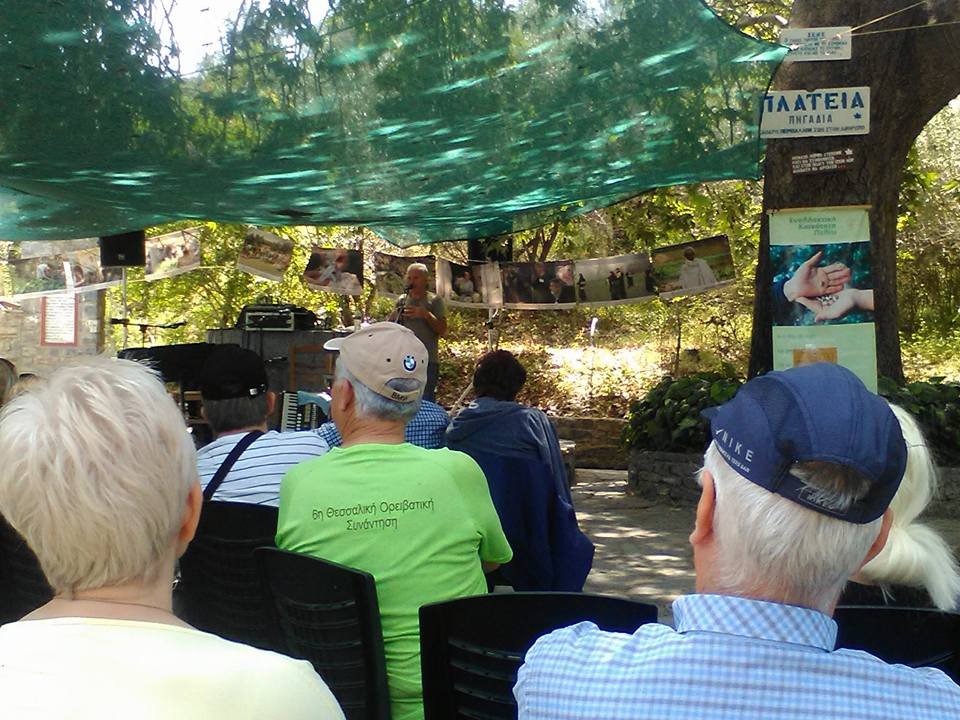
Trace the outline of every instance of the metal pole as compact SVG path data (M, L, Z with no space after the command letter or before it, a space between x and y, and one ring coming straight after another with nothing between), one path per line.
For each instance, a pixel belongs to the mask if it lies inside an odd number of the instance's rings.
M128 320L127 299L127 290L128 286L127 281L127 267L122 267L122 320ZM123 349L128 348L128 325L125 321L122 326L122 339Z

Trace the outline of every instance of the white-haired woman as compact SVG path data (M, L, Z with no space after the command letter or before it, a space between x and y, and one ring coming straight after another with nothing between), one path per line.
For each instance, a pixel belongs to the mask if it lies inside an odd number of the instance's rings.
M888 604L906 606L936 607L942 610L955 610L960 596L960 571L950 547L937 532L916 520L936 494L938 477L932 456L917 422L911 414L898 406L890 405L900 424L909 453L903 480L890 506L893 511L893 520L886 546L877 556L863 567L844 591L839 604Z
M45 382L10 401L0 413L0 511L23 536L36 553L56 597L21 620L0 627L0 697L5 717L78 719L120 717L157 719L260 718L343 719L336 701L309 664L228 641L191 628L171 613L174 564L195 533L201 504L194 449L177 408L155 376L137 363L100 357L54 372Z
M0 358L0 407L8 399L10 391L16 383L18 379L17 371L13 363L5 358Z

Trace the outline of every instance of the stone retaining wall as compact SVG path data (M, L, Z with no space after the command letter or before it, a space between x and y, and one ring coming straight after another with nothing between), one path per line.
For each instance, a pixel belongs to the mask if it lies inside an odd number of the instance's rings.
M628 470L628 491L646 500L659 502L680 507L695 507L700 490L694 476L702 464L702 454L675 453L633 450L630 454ZM941 478L939 495L930 505L923 515L934 518L960 518L960 468L940 468Z
M550 416L560 438L574 441L576 445L575 462L577 468L592 468L626 470L628 466L628 452L619 444L625 421L621 419L586 417L566 417Z

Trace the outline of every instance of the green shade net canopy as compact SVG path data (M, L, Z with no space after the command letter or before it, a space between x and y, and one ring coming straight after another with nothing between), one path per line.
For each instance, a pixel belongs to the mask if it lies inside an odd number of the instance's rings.
M786 49L745 36L725 24L698 0L341 0L53 0L3 0L0 11L0 239L61 239L111 234L184 218L269 225L367 225L398 245L490 236L512 232L613 204L655 187L709 180L758 177L760 100Z

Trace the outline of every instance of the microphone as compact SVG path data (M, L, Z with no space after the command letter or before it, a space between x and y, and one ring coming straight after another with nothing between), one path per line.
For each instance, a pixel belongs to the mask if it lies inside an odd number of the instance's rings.
M404 292L410 292L413 288L413 284L411 283L409 284L407 284L404 289Z

